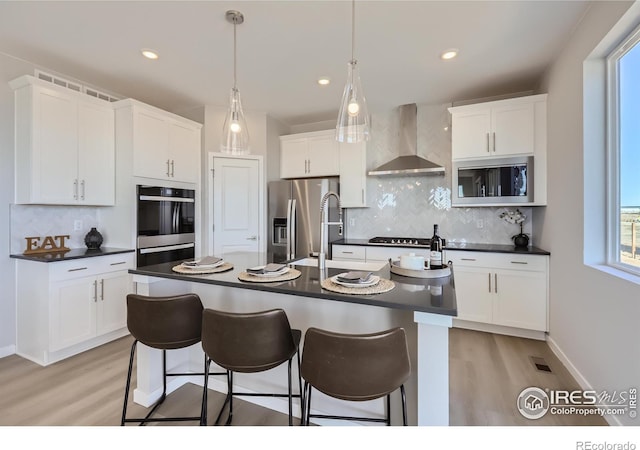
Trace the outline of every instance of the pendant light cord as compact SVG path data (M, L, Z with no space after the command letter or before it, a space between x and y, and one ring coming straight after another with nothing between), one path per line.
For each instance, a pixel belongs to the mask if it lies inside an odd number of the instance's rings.
M355 45L355 0L352 0L352 36L351 59L353 62L355 51L354 53Z
M236 48L236 28L237 20L235 17L233 21L234 39L234 90L237 89L236 71L237 67L236 56L237 51Z

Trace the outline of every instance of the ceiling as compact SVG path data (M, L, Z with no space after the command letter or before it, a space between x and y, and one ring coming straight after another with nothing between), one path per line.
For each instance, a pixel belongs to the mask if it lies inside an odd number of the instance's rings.
M0 51L115 94L136 99L178 113L208 105L226 105L233 82L233 27L225 18L225 12L233 8L243 13L246 21L237 27L237 82L246 111L262 111L289 125L335 119L351 54L351 1L328 1L44 1L0 1ZM590 4L583 1L356 1L356 28L355 51L370 112L409 103L447 103L535 90L546 67L554 60ZM440 60L441 52L451 47L460 49L459 57L449 61ZM153 48L161 55L155 62L141 57L140 48ZM325 88L315 83L319 76L329 76L333 82Z

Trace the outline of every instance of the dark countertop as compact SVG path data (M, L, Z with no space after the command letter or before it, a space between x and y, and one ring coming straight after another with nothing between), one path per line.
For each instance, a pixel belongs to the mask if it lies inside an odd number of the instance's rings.
M102 248L93 250L85 248L76 248L61 252L53 252L30 254L11 254L10 257L13 258L45 263L65 261L77 259L102 256L125 253L135 252L135 249L131 249L103 247Z
M260 253L233 253L224 256L225 261L233 264L234 268L228 272L202 275L186 275L171 271L180 261L140 267L128 271L133 274L217 285L322 299L431 313L452 316L457 316L457 307L453 275L447 277L432 279L410 278L390 273L388 263L379 272L373 272L382 278L391 279L395 284L395 288L388 292L371 295L355 295L335 293L321 288L321 272L316 266L294 266L301 271L301 277L291 281L267 283L256 283L240 281L237 275L247 268L265 264L267 255ZM330 277L346 271L349 269L327 268L322 275ZM431 291L434 286L441 286L442 295L432 295Z
M550 252L536 247L528 247L523 249L517 248L513 245L493 244L479 244L473 243L451 242L447 242L444 250L476 251L481 252L506 253L528 254L539 255L550 255ZM378 246L405 248L428 248L427 246L413 245L391 246L389 245L369 243L368 239L342 239L331 242L331 244L342 245Z

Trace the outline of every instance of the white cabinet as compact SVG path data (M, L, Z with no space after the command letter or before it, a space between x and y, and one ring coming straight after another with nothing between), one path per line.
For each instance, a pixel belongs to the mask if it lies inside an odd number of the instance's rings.
M348 260L364 262L366 261L366 246L348 245L337 245L333 244L332 247L332 260Z
M133 154L133 175L146 178L191 183L197 183L200 175L201 135L201 129L202 125L143 103L131 99L127 99L116 103L115 107L118 118L117 132L119 145L129 145Z
M338 143L335 139L335 133L332 129L327 131L313 132L282 136L280 138L280 178L306 178L315 177L338 176L340 172L339 149Z
M452 115L452 156L453 160L473 158L488 158L521 155L532 155L546 147L546 93L541 95L529 96L483 103L448 108Z
M429 255L429 249L424 248L406 247L397 247L393 246L389 247L379 246L332 244L332 260L355 260L361 262L388 262L390 258L395 261L399 259L401 255L405 255L410 253L414 253L418 256L422 256L428 259Z
M17 265L17 332L16 353L41 365L47 365L127 334L126 321L126 294L134 292L129 269L134 267L134 252L48 263L18 259Z
M115 201L115 132L114 111L111 103L43 81L27 75L14 80L10 84L15 92L15 151L16 183L15 202L23 204L102 205L113 205Z
M447 250L447 258L453 263L458 311L458 319L474 322L544 332L548 330L547 320L548 302L548 255L524 255L516 253L490 253Z
M366 142L352 144L344 143L339 143L339 160L340 192L341 204L343 208L362 207L366 207Z

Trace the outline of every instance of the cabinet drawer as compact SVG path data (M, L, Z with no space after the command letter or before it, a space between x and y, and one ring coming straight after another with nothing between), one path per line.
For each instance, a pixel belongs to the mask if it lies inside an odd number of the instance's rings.
M332 259L344 259L357 260L366 261L366 246L342 245L332 245Z
M546 255L533 255L513 253L500 253L478 252L464 251L446 250L445 258L453 263L455 268L456 266L475 267L485 267L499 269L525 270L538 271L546 271L548 258Z
M410 253L415 253L416 256L421 256L428 260L429 258L429 249L422 248L400 247L387 247L367 246L367 261L387 261L391 259L395 261L399 260L401 255L406 255Z
M108 255L104 256L78 259L69 261L46 263L51 265L49 272L51 281L56 281L88 276L92 276L97 274L113 272L123 270L127 270L133 267L133 262L135 253L124 253L122 254Z

